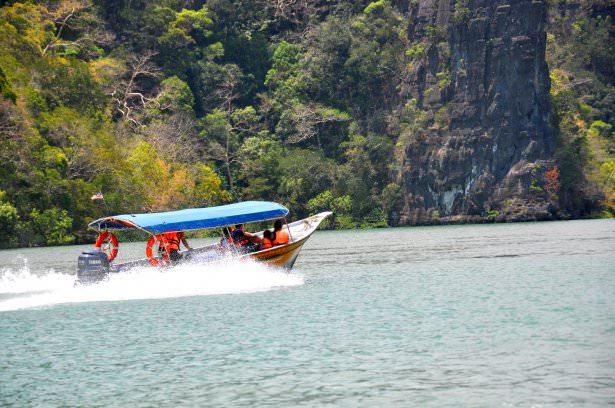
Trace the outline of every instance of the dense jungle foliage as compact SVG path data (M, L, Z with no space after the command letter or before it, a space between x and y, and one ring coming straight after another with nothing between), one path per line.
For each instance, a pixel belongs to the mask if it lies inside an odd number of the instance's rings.
M575 216L582 216L601 211L603 216L613 216L615 212L615 128L613 130L615 97L615 47L613 21L615 10L615 2L611 0L599 1L578 1L550 0L547 40L547 59L550 70L553 110L552 125L558 137L556 158L561 170L560 180L563 188L559 191L562 206L571 210Z
M89 241L86 223L105 214L165 210L253 199L275 200L288 205L295 219L326 208L335 211L335 227L384 226L390 209L400 198L400 188L392 182L390 166L398 136L387 123L396 113L398 91L410 45L406 42L408 1L276 0L52 0L32 2L0 1L0 247L61 244ZM613 49L612 2L550 1L551 21L548 36L548 53L553 85L554 126L558 131L558 160L561 164L562 200L573 204L581 216L587 199L605 202L604 191L613 198L615 161L613 157ZM100 191L106 196L104 206L90 200L91 194Z

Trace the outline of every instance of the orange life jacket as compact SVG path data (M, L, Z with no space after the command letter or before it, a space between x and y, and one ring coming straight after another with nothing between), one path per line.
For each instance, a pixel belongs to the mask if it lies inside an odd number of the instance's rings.
M270 239L264 238L261 241L261 249L266 249L270 248L274 245L272 241Z
M164 236L167 242L167 246L169 251L179 251L180 247L181 238L183 237L183 233L181 232L173 232L169 233L165 233Z
M281 231L275 231L275 238L273 242L274 245L283 245L288 243L289 241L289 237L288 232L284 230L279 230Z

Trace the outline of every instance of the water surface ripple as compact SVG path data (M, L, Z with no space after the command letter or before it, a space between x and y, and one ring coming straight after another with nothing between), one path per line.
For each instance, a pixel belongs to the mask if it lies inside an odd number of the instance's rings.
M387 229L370 231L317 232L306 245L292 274L287 275L253 264L229 265L219 268L197 266L160 275L142 270L87 293L73 288L70 275L81 247L71 247L1 251L0 265L0 406L97 406L106 407L193 406L467 406L603 406L615 403L615 222L610 220Z

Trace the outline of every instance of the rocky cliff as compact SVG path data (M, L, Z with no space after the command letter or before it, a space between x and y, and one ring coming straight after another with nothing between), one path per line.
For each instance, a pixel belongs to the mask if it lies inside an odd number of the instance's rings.
M544 173L553 166L552 157L555 147L554 136L550 129L549 75L545 57L547 11L545 1L529 0L420 0L409 5L409 48L407 54L407 73L401 95L408 101L403 109L405 121L398 146L400 163L398 181L404 193L404 201L397 220L399 224L477 221L490 219L505 220L549 219L557 212L551 194L545 187Z

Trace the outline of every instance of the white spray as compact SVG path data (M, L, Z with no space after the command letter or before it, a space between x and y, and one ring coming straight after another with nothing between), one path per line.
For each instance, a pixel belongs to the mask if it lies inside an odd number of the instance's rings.
M302 276L285 272L253 261L229 261L224 263L209 264L185 263L172 268L160 269L149 267L141 267L117 274L111 274L108 280L89 286L74 286L75 276L57 273L52 270L40 275L33 274L29 269L27 263L19 270L7 269L0 271L0 312L27 308L46 307L59 304L87 302L166 298L254 292L270 290L275 288L300 285L305 282Z

